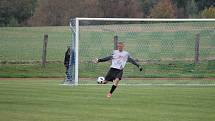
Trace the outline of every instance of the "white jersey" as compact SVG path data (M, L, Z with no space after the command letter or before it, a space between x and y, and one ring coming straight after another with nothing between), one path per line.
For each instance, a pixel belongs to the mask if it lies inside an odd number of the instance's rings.
M118 50L114 50L113 52L112 59L112 63L111 68L114 68L122 70L125 66L127 61L130 56L130 55L127 51L123 51L121 52Z

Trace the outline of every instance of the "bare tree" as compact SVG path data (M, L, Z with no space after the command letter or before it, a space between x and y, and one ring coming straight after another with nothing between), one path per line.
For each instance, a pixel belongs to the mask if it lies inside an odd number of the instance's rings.
M157 18L174 18L176 17L176 13L177 9L176 11L176 6L174 6L171 0L162 0L155 5L153 7L150 11L150 17Z

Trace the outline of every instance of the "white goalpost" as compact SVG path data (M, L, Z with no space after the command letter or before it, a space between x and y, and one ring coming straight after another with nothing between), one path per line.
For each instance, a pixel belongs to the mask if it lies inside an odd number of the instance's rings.
M131 65L126 66L124 77L133 78L144 78L157 77L161 78L166 77L174 78L187 77L192 78L203 77L207 77L207 67L209 62L215 60L215 46L214 42L215 38L215 19L154 19L132 18L76 18L70 20L70 26L72 33L72 37L71 44L75 59L74 63L70 62L70 71L72 79L74 85L80 85L79 78L95 78L101 75L105 76L109 63L95 65L91 63L92 59L97 57L99 58L107 56L113 49L113 39L115 35L122 41L126 43L126 47L135 59L145 67L145 73L136 72L137 70ZM130 83L129 81L122 84L123 85L150 85L152 84L136 83ZM81 85L95 85L92 83L87 83ZM186 86L198 85L200 84L193 83ZM199 71L199 69L204 68L204 72ZM156 84L159 85L164 85L168 86L168 84ZM196 65L200 65L201 67L197 67ZM208 84L211 86L215 84ZM199 33L201 37L198 37Z

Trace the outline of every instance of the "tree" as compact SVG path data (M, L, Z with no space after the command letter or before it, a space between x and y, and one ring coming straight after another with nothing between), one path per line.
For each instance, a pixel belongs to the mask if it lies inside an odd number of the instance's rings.
M38 0L38 6L34 15L28 22L29 24L33 26L46 25L68 25L69 19L75 17L102 17L101 12L98 7L98 0L55 0Z
M141 1L135 0L129 0L127 4L127 12L125 13L127 13L129 18L139 18L143 17L144 14L140 5L141 5L140 2Z
M24 24L27 19L33 15L36 4L36 0L0 0L0 25L3 26L10 26L11 24L15 26L17 25Z
M33 17L28 21L30 25L67 25L70 18L75 17L143 17L143 13L140 5L139 0L71 0L38 0L38 6L35 13Z
M195 0L196 3L198 8L198 11L201 11L205 9L206 8L208 8L212 6L215 7L215 1L213 0Z
M192 1L187 2L187 8L186 6L187 11L186 9L188 17L191 18L197 17L198 13L198 8L196 3L195 0L190 0Z
M178 8L177 9L176 14L178 18L187 18L188 14L187 16L186 12L187 14L186 10L187 2L188 4L189 0L172 0L174 5Z
M99 4L99 7L102 13L103 13L103 17L143 17L143 13L141 9L141 5L139 1L140 0L98 0Z
M176 17L175 12L176 14L176 6L174 6L171 0L162 0L155 5L153 7L150 11L150 17L155 18L174 18Z
M144 17L148 17L150 15L150 11L154 5L159 1L157 0L140 0L140 5L141 3L142 10Z
M207 9L208 8L205 9L201 12L200 13L202 18L215 18L215 7L211 6L211 7Z

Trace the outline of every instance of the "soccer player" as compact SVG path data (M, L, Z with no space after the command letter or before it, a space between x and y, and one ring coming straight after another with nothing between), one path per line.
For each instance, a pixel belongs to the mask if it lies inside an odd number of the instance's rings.
M64 61L64 65L66 69L65 75L66 73L66 78L65 78L64 82L70 81L71 79L69 72L69 68L70 54L70 45L69 47L68 45L67 50L65 53Z
M129 62L135 65L139 68L140 72L141 71L144 69L132 58L131 58L130 54L126 51L123 50L125 45L124 44L123 42L118 42L117 46L118 50L114 50L111 56L105 57L106 58L97 59L97 57L94 61L94 63L104 62L107 61L112 60L112 65L111 63L110 69L107 74L104 81L103 80L101 84L105 84L109 81L113 82L113 84L108 94L107 95L108 98L112 97L112 94L117 87L119 83L119 82L122 78L123 72L123 70L126 64L126 62Z
M61 83L67 83L65 82L70 83L74 83L72 79L73 78L71 74L71 70L73 69L73 65L75 64L75 58L74 51L71 47L71 46L66 47L68 48L66 52L65 53L64 61L64 65L66 69L65 75L66 74L64 81ZM70 59L70 54L71 56L71 62ZM69 70L70 68L70 72ZM72 65L69 65L70 64Z

